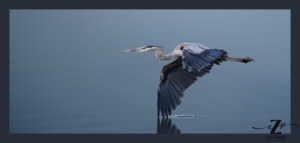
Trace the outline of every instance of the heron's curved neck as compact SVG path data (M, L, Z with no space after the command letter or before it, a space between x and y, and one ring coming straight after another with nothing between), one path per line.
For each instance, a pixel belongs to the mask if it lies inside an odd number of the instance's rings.
M176 58L172 56L172 53L166 54L167 55L162 55L162 49L160 48L156 48L155 50L156 54L156 58L159 60L170 60L174 58Z

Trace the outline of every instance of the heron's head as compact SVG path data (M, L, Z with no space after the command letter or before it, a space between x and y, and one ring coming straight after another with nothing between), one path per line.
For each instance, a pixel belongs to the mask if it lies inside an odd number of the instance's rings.
M145 46L134 49L125 50L125 52L145 52L154 51L158 48L162 49L160 48L163 46L154 46L149 45Z

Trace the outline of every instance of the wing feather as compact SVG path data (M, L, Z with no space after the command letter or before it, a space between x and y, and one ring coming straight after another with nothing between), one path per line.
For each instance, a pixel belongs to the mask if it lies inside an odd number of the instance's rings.
M178 83L177 84L173 77L171 78L170 79L170 83L172 86L173 87L177 90L179 90L184 89L179 86L181 85L177 85Z
M171 84L169 88L168 89L171 95L171 98L174 99L174 103L176 104L180 102L181 101L177 101L180 100L179 96L180 98L180 94L178 94L174 91L181 91L177 89L176 89L174 85L176 83L171 82Z
M172 90L171 92L171 88L167 89L170 90L170 98L172 105L173 110L175 110L177 106L177 101L176 100L177 96L176 98L177 95L174 94Z
M190 73L192 70L192 68L196 69L199 71L207 66L208 66L215 61L217 62L214 63L219 64L217 59L217 61L216 61L217 57L221 57L220 56L224 59L222 60L226 60L227 56L227 52L223 50L213 49L201 44L195 43L184 43L183 57L182 64L184 69L186 69L187 68Z
M157 108L160 109L161 109L161 104L160 106L161 102L161 93L160 89L158 89L157 94L158 94L157 101ZM159 117L160 113L160 110L157 110L157 114Z
M166 116L168 116L168 108L167 110L168 106L168 102L167 97L168 95L167 88L164 89L165 96L163 96L164 100L164 111Z
M164 100L164 95L165 97L164 93L164 89L163 84L160 86L162 86L161 90L162 88L161 93L161 98L160 105L161 109L160 107L161 110L162 116L165 116L165 108L164 103L165 105Z
M184 44L183 56L178 58L174 61L166 65L162 68L162 72L158 89L158 99L157 103L158 115L161 113L162 116L167 116L172 114L172 110L176 110L177 106L181 104L181 99L184 95L183 92L196 81L197 81L197 77L201 77L206 74L210 72L214 63L218 64L221 62L226 60L227 56L227 52L222 50L212 49L206 46L199 44L192 43L186 44Z
M169 90L169 88L166 89L167 92L166 97L167 103L166 110L167 108L166 112L167 110L167 115L170 115L172 109L172 105L171 94ZM169 81L166 81L168 86L170 86L169 83Z
M180 105L181 103L180 94L181 93L177 91L179 90L175 90L173 87L169 87L171 88L168 90L170 90L172 94L174 99L175 99L177 105Z
M180 82L183 86L183 90L187 88L188 86L188 81L186 81L190 79L187 78L185 79L183 74L181 73L172 73L178 77L175 79L179 80L179 84Z
M194 75L189 73L190 72L184 71L182 71L182 73L185 77L186 76L187 79L190 79L191 82L197 80L197 79ZM190 82L189 84L191 84Z
M203 61L200 57L196 56L194 56L194 61L195 61L201 65L201 67L199 68L203 69L204 67L209 65L207 62Z

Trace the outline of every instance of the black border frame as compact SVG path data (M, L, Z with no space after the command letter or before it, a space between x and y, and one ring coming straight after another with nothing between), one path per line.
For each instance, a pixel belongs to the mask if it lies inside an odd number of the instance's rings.
M48 142L71 142L75 143L80 142L153 142L225 142L265 142L265 134L194 134L172 135L137 134L9 134L9 10L12 9L91 9L291 9L291 48L291 74L291 123L294 124L300 125L299 113L296 109L300 109L298 104L299 98L298 94L299 90L297 82L299 78L298 73L300 72L297 61L299 61L297 55L299 51L299 42L297 42L299 30L299 24L297 16L299 9L297 3L286 1L283 2L267 0L269 1L240 1L236 0L224 1L219 0L209 1L161 1L155 0L149 1L142 1L134 0L126 1L118 0L104 1L80 0L66 1L68 0L60 1L56 0L52 1L36 0L12 0L2 2L0 12L1 17L0 30L1 39L0 58L1 71L0 81L1 85L0 92L1 119L0 130L1 132L0 141L5 143L12 142L20 142L24 143L28 142L32 143L39 142L47 143ZM299 140L300 128L291 125L291 134L282 134L286 136L286 142L295 142Z

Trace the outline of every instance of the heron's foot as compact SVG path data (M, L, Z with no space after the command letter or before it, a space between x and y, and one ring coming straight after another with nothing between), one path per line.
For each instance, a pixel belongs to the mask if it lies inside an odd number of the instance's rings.
M246 63L249 62L253 61L255 60L248 58L250 57L244 58L234 58L228 57L229 62L230 61L234 61Z
M240 63L241 62L245 63L253 61L254 63L254 60L249 58L249 57L246 58L241 59Z

